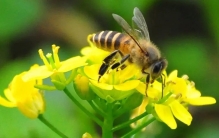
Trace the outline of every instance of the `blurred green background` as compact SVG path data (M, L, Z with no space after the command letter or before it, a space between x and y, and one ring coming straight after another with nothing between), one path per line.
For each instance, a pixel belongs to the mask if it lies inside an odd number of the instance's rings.
M114 30L121 31L120 27L113 19L111 15L113 13L119 14L123 17L130 23L134 7L139 7L145 17L149 29L151 41L153 42L161 49L162 53L169 61L168 72L177 69L180 76L186 74L196 83L196 87L205 95L212 96L219 100L219 18L218 13L219 1L215 0L203 1L192 1L186 0L182 1L170 0L103 0L95 0L91 1L79 0L48 0L50 1L42 0L29 1L23 0L16 1L0 0L0 91L3 96L3 90L7 87L13 76L29 68L34 63L42 64L38 56L37 49L42 48L45 52L50 52L52 43L61 46L60 53L60 58L64 60L74 55L78 55L81 48L88 45L86 39L87 35L96 32L103 30ZM169 129L165 124L157 122L150 126L147 131L136 135L136 138L146 137L153 138L167 137L176 138L215 138L219 136L219 104L209 106L193 107L190 110L193 116L192 124L189 127L178 121L178 128L174 130ZM45 117L61 130L65 134L73 138L79 138L85 132L89 132L96 138L101 129L93 123L87 116L76 107L72 103L62 92L45 92L46 104L46 108ZM0 106L0 138L16 138L20 137L25 138L57 138L59 137L37 119L31 120L22 115L16 108L12 109ZM118 132L118 137L123 132ZM130 116L125 115L126 119Z

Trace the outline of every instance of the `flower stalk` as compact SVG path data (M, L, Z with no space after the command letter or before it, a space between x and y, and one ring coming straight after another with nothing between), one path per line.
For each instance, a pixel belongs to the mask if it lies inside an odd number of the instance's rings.
M113 120L114 122L113 115L113 111L112 113L113 105L110 103L107 105L106 116L104 116L104 122L102 128L102 138L113 138L113 130L112 132L113 124Z
M113 128L112 130L113 132L121 129L125 127L126 127L132 123L133 123L144 117L148 115L148 114L149 113L145 112L140 115L132 119L128 120L128 121L118 125L114 127Z
M120 138L129 138L135 134L140 131L154 121L155 121L155 117L153 117L147 120L147 121L140 125L136 128L127 133Z
M81 102L78 102L74 96L72 96L72 95L68 89L67 88L63 88L65 89L63 90L67 96L71 99L73 103L77 105L82 111L90 117L91 117L91 119L95 121L99 126L103 126L103 122L88 110L83 106L79 103Z
M39 115L38 118L41 122L42 122L54 132L60 136L62 138L69 138L67 136L60 131L55 127L48 121L45 119L43 115Z

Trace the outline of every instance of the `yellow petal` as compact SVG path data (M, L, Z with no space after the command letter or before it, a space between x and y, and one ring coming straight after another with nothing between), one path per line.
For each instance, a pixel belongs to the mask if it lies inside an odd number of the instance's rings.
M13 94L9 88L8 88L4 90L4 94L5 96L10 102L15 103L16 103L16 99L14 98Z
M197 98L201 96L201 95L200 91L196 90L194 86L193 88L188 88L187 94L187 98ZM188 87L189 87L189 86L188 85Z
M23 114L29 118L33 119L37 118L39 114L38 115L38 111L35 107L34 109L34 106L30 104L31 105L27 105L27 103L18 103L18 108Z
M89 85L90 87L93 91L95 93L101 98L107 100L107 97L110 97L115 100L121 100L129 96L135 92L135 89L130 90L126 91L122 91L114 89L113 90L113 85L109 85L104 83L96 83L95 81L91 80L90 79L91 84Z
M117 90L123 91L127 91L133 89L134 89L139 85L140 81L138 80L129 80L131 81L127 81L123 83L116 85L114 85L114 88Z
M15 76L13 79L11 85L10 83L10 88L13 98L17 100L15 101L20 101L21 99L21 101L27 98L28 98L31 93L32 92L39 91L33 86L36 84L36 80L31 80L24 82L22 79L22 77L27 73L25 72L24 72L20 74ZM5 95L9 97L9 95L7 94Z
M215 104L216 103L216 99L212 97L197 97L199 98L195 98L187 99L187 102L192 105L198 105L196 106L206 105Z
M91 63L100 63L100 64L102 63L104 58L109 55L109 52L107 51L102 50L98 48L95 46L93 47L84 47L81 51L82 55L86 56Z
M162 98L161 94L162 96L162 83L161 83L157 81L156 81L150 86L149 87L147 91L148 98L149 97L153 99L158 99Z
M142 114L144 112L145 112L146 109L144 108L148 105L148 101L149 102L147 97L146 96L143 100L142 104L136 109L137 111L137 115L135 116Z
M161 98L162 90L162 86L160 82L156 81L152 84L153 86L153 87L149 85L147 91L147 96L153 99L159 99ZM142 82L140 82L138 86L137 85L136 90L140 92L141 94L145 95L146 91L146 84Z
M93 80L90 79L90 82L95 86L101 89L106 90L112 90L113 89L113 85L111 85L104 83L98 83L97 81Z
M124 69L120 71L119 72L121 73L117 76L119 76L118 79L123 80L119 82L121 82L125 80L127 80L135 76L136 75L138 75L140 70L138 69L136 65L132 64L129 65Z
M87 59L83 57L77 56L78 57L73 57L64 61L60 63L62 65L58 68L58 72L67 72L76 68L86 65L88 63L85 63Z
M166 82L168 82L174 80L176 77L177 79L178 72L179 71L175 70L171 72L168 77Z
M26 81L36 79L43 79L47 78L53 74L55 72L48 70L49 69L45 66L38 66L40 67L31 70L26 73L22 78L25 82Z
M177 119L184 123L188 125L190 125L192 120L192 116L191 115L185 107L181 105L178 101L174 100L176 101L173 101L170 105L172 112Z
M81 49L81 54L84 55L89 55L92 51L92 47L88 47L90 46L86 47L85 47Z
M144 95L145 95L146 87L146 85L142 82L140 82L138 86L136 88L137 91Z
M179 95L179 93L182 97L186 97L187 91L187 85L185 80L181 78L174 78L176 79L172 80L173 81L169 83L167 87L167 91L169 92L173 92L174 94Z
M172 114L170 107L169 107L165 105L159 104L155 104L155 110L159 118L172 129L176 129L177 127L176 121L175 120Z
M4 98L0 96L0 105L7 107L16 107L16 103L10 102Z
M29 97L22 101L19 101L17 104L18 109L26 116L33 119L38 117L38 115L43 113L45 109L44 99L43 98L41 93L37 92L35 93L31 93L31 95Z
M84 70L85 75L89 77L90 79L95 80L97 81L98 79L98 73L100 66L100 64L94 64L90 66L86 66L85 65Z
M92 91L95 92L96 95L103 99L106 99L106 89L104 94L101 89L93 85L89 85Z

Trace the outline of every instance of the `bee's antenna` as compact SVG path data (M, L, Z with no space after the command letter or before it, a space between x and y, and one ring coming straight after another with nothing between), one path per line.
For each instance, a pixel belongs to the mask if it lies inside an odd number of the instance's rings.
M141 47L137 40L131 35L126 31L125 31L134 41L138 46L143 53L148 54L148 52L144 51Z

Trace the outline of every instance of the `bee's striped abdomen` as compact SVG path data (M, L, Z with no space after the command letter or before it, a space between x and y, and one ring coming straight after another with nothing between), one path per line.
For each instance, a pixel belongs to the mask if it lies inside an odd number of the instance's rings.
M88 39L96 46L101 49L109 51L113 51L114 50L119 49L120 46L123 38L125 37L125 34L119 33L121 32L111 31L104 31L100 32L96 34L91 35Z

